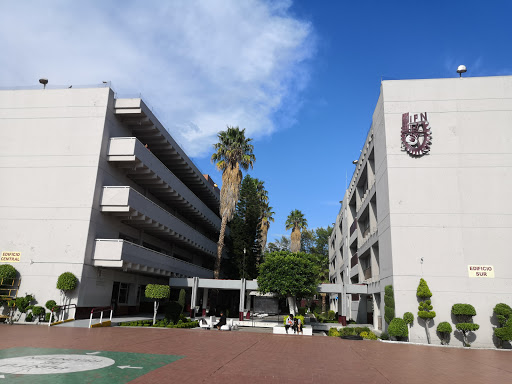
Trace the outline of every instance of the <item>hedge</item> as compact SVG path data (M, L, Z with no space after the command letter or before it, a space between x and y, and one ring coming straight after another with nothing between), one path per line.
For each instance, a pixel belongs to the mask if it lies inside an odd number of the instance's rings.
M394 318L390 323L388 327L388 331L389 335L394 337L398 340L408 337L408 329L407 325L403 319L399 318Z

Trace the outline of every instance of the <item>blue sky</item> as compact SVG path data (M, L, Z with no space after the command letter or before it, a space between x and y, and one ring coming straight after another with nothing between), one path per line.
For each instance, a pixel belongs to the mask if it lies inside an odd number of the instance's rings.
M229 125L245 127L255 146L256 163L251 175L265 181L277 217L269 232L269 241L286 233L284 223L291 209L301 209L312 228L329 225L334 221L344 193L346 174L350 180L353 170L352 160L358 158L378 96L381 79L453 77L459 63L468 66L468 76L512 75L512 31L509 20L512 10L512 2L507 0L414 2L410 1L278 1L240 0L180 1L134 0L120 1L17 1L3 0L0 4L0 87L35 85L40 77L48 77L50 85L93 84L110 81L120 97L141 94L165 126L191 156L201 170L220 182L221 177L209 160L216 133Z

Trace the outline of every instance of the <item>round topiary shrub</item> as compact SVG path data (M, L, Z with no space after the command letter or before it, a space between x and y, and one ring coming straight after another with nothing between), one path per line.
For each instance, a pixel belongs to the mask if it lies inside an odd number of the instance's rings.
M407 325L403 319L399 318L395 318L391 320L391 321L388 328L388 332L390 336L394 337L399 341L403 339L408 337L408 329Z
M58 278L56 288L64 292L74 290L76 287L78 282L78 278L72 273L70 272L66 272L61 274Z
M406 312L405 314L404 312L403 320L404 320L406 324L410 325L413 324L414 318L413 314L410 312Z
M442 345L447 345L448 343L449 337L452 331L452 326L447 322L441 322L437 327L437 332L439 333Z
M44 308L40 306L35 306L32 308L32 312L33 316L38 318L41 319L45 314L46 313L45 308Z
M56 302L53 300L49 300L45 303L45 307L50 311L52 311L53 308L55 313L58 309Z
M17 271L12 265L8 264L4 264L0 265L0 282L3 280L12 280L16 278L17 272ZM6 281L3 282L6 283Z

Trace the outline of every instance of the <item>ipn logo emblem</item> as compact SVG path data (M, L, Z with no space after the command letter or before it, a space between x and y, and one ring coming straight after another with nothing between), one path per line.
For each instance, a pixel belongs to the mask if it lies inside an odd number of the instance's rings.
M401 141L402 149L408 152L411 156L418 157L428 153L430 151L430 147L432 143L432 133L429 124L426 111L425 113L416 114L402 113Z

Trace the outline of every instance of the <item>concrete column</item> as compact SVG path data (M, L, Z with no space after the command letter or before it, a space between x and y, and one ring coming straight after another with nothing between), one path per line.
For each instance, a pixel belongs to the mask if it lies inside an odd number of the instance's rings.
M250 319L251 301L250 291L247 291L246 298L246 312L246 319Z
M206 315L206 311L208 299L208 288L204 288L203 290L202 315L204 318Z
M346 324L347 311L346 308L346 288L344 284L342 286L342 292L339 293L338 300L338 322L345 326Z
M193 277L193 284L192 289L191 300L190 317L193 318L195 317L195 308L197 300L197 294L199 278L197 277Z
M245 306L245 299L246 283L246 279L242 278L241 281L240 295L239 314L239 320L242 321L243 319L243 314Z

